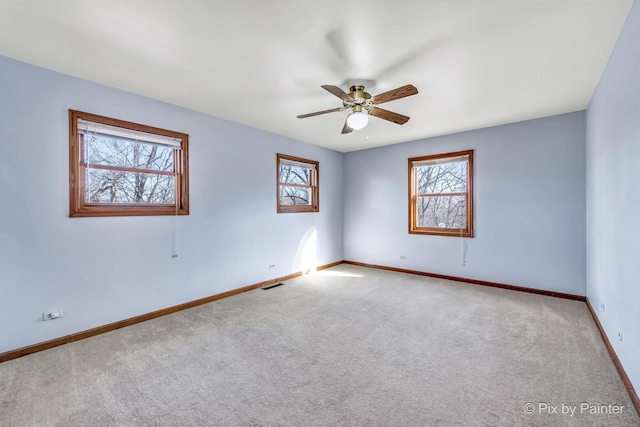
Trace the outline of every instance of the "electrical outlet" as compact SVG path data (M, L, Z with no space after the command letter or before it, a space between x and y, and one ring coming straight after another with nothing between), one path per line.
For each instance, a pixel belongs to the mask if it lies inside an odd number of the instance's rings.
M407 261L405 260L407 259L406 255L400 255L400 259L403 260Z
M602 312L605 312L605 304L603 303L601 303L601 308Z
M618 330L618 337L620 341L623 341L623 335L622 330Z
M42 315L42 320L45 321L56 319L61 317L65 314L63 309L56 309L47 312L43 312Z
M271 263L269 265L269 269L271 269L275 268L275 264Z

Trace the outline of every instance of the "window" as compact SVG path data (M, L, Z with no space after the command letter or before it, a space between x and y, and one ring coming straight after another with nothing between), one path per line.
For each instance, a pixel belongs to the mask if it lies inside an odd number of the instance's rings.
M277 209L277 213L300 212L319 212L319 162L290 156L282 154L277 154L277 198L278 196Z
M185 215L189 213L188 194L188 135L180 133L77 111L70 110L70 217L154 215Z
M409 158L409 233L465 237L473 237L473 150L413 158Z

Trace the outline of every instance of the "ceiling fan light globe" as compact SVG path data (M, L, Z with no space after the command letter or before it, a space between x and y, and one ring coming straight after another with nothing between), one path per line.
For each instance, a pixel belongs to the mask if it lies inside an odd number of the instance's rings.
M349 127L355 130L359 130L365 127L368 123L368 118L367 114L360 112L355 112L349 115L347 119L347 123Z

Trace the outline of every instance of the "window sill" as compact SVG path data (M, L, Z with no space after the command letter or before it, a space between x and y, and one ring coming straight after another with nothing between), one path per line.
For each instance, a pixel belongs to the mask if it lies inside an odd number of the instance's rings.
M468 230L452 229L433 228L425 227L419 227L421 228L410 229L408 234L431 235L438 236L461 237L474 238L473 231Z

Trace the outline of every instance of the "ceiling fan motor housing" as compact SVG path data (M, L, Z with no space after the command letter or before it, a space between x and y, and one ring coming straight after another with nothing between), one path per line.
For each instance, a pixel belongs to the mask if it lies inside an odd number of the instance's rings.
M356 104L361 104L365 102L367 100L371 99L371 95L368 93L364 91L365 87L361 85L354 85L350 87L350 91L349 95L354 99Z

